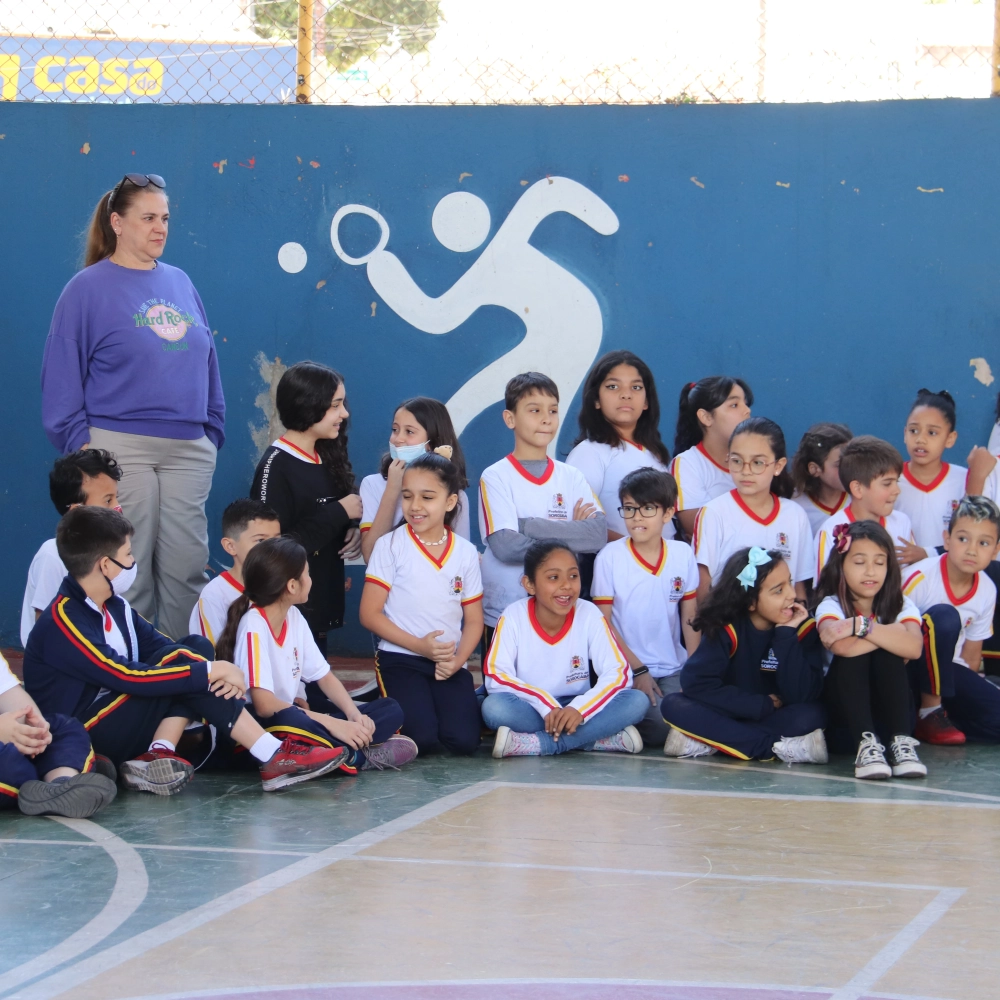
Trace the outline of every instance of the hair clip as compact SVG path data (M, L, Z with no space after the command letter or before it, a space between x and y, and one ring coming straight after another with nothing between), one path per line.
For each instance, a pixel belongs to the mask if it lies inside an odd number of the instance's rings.
M842 523L835 526L833 530L833 538L836 551L842 554L847 553L850 548L853 539L849 533L850 525L846 523Z
M453 448L449 445L442 445L433 449L433 453L438 455L450 461L453 453Z
M771 556L762 548L755 546L749 549L747 566L738 574L737 579L745 591L757 583L757 567L771 562Z

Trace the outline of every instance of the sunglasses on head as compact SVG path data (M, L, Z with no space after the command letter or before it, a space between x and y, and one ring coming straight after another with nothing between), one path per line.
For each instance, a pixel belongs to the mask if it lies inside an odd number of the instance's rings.
M113 206L124 183L127 181L140 188L145 188L151 185L165 190L166 184L162 176L154 174L126 173L114 188L108 200L108 211L110 216Z

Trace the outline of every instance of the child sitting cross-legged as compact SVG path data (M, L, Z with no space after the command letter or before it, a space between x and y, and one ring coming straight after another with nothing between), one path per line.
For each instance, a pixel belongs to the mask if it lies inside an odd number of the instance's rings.
M306 550L292 538L282 537L262 541L250 551L244 564L244 591L229 609L226 627L218 643L219 655L230 656L239 664L251 701L251 713L270 732L326 748L346 748L347 756L339 765L346 773L400 766L417 757L417 747L411 739L396 734L404 719L401 707L391 698L381 698L358 707L331 668L311 634L308 623L296 606L307 602L312 584ZM315 683L322 698L322 711L301 708L294 704L300 681Z
M663 750L670 757L694 757L722 752L742 760L778 758L789 763L826 763L828 758L823 731L826 716L821 701L823 651L816 634L815 622L797 599L790 569L780 551L755 547L738 550L727 560L717 584L711 589L693 624L703 638L680 672L682 693L668 694L660 705L664 720L672 727Z
M83 722L95 750L116 764L128 788L172 796L193 778L194 766L176 754L176 744L190 721L202 719L249 750L259 763L265 792L323 775L341 764L345 751L280 741L264 731L243 706L245 686L241 672L233 663L213 658L212 644L200 636L189 636L177 644L156 630L120 595L134 583L137 563L131 553L132 525L122 514L107 508L85 506L72 509L60 521L56 535L58 554L69 572L54 601L33 628L24 655L25 686L44 715L62 714Z
M483 667L487 696L481 709L487 726L497 730L493 753L494 758L559 754L575 749L637 753L644 747L635 725L644 717L649 700L643 692L633 689L630 667L601 612L591 603L580 600L580 572L574 553L561 542L545 541L532 544L525 556L522 584L529 596L508 606L498 623ZM595 684L589 683L591 666L597 678Z

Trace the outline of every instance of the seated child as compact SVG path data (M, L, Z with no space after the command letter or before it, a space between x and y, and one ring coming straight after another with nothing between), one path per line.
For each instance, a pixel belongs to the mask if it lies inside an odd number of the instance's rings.
M450 460L457 470L460 484L458 505L454 517L454 531L466 540L470 539L470 518L464 455L446 406L438 400L427 397L415 397L402 403L395 409L389 441L389 451L382 459L379 472L363 479L360 488L362 511L360 529L362 533L361 549L363 558L368 561L377 540L400 525L403 518L401 502L402 476L407 464L423 454L434 452Z
M902 593L899 567L888 531L873 520L860 520L834 527L832 551L818 583L820 602L816 612L820 639L832 657L825 685L831 740L836 748L856 753L855 777L866 779L925 777L927 770L915 751L918 741L909 735L912 730L911 703L906 661L920 658L923 645L919 610ZM888 763L879 733L889 745Z
M244 591L229 609L227 623L218 645L219 655L232 656L241 669L251 702L250 713L271 733L346 752L339 765L346 773L401 766L418 756L414 741L396 734L403 721L403 712L394 700L382 697L359 708L330 668L297 605L307 602L312 583L305 549L292 538L280 537L261 542L250 551L244 563ZM314 682L323 700L322 711L303 709L294 704L300 681Z
M672 727L663 750L670 757L697 757L722 752L742 760L778 758L784 762L827 763L827 751L822 728L826 720L822 702L822 649L815 632L815 623L796 596L791 572L781 552L754 547L739 550L728 559L719 580L701 607L693 626L703 634L700 642L681 670L681 693L668 694L660 705L664 720Z
M486 725L498 731L492 753L494 758L559 754L578 749L639 754L644 746L635 725L645 716L649 698L642 692L632 689L631 669L601 612L591 603L579 600L580 576L576 557L566 545L551 540L533 544L525 556L523 586L529 596L510 605L499 620L483 668L487 696L481 708ZM590 669L596 674L596 684L590 684Z
M783 432L776 423L764 417L751 416L737 426L730 441L728 461L733 489L707 503L699 513L694 530L694 548L700 572L699 601L705 598L711 586L719 580L726 562L735 551L749 547L780 551L790 570L798 599L804 602L811 573L812 536L807 516L801 506L791 501L792 483L786 470L787 458Z
M909 517L894 507L900 493L899 479L903 468L903 458L891 444L872 436L862 436L854 438L842 447L839 471L841 482L850 497L850 504L825 520L814 535L815 571L813 585L818 588L821 573L832 551L834 529L837 525L869 520L877 522L888 532L896 548L895 554L900 565L906 565L916 554Z
M690 546L679 540L664 541L662 531L674 515L677 498L676 484L671 474L645 467L627 474L619 484L620 514L629 536L610 543L597 555L592 599L612 625L632 670L634 687L649 698L645 718L636 726L645 744L663 745L669 731L658 708L665 694L680 691L680 671L690 652L697 647L700 637L691 624L697 612L698 568Z
M846 425L833 423L817 423L810 427L803 436L791 463L791 474L795 487L794 501L803 507L809 520L810 528L814 535L827 518L841 510L851 499L840 481L839 472L841 449L854 435Z
M57 529L58 554L69 571L54 602L33 628L24 657L25 684L44 715L59 713L83 721L95 750L117 764L127 787L160 795L174 795L193 777L194 767L176 754L176 745L189 721L202 719L247 748L259 762L264 791L271 791L324 774L340 765L344 751L310 747L288 740L284 743L264 731L244 709L242 672L232 663L214 660L211 643L197 635L176 643L157 631L120 596L133 583L137 565L131 554L132 524L119 512L101 507L76 507L64 516Z
M984 742L1000 742L1000 691L981 675L983 642L992 636L997 589L985 572L1000 549L1000 509L985 497L966 497L959 502L944 533L945 556L934 555L914 565L903 583L903 593L923 615L926 636L922 656L909 662L910 679L919 692L921 703L914 735L923 742L940 745L961 745L968 739Z
M903 465L899 496L894 508L909 517L915 544L909 552L907 561L912 564L935 554L935 549L941 542L942 533L947 530L953 511L966 492L967 468L943 462L943 453L957 441L955 401L947 391L935 393L920 388L904 428L904 438L910 460Z
M403 713L402 733L414 740L421 753L443 749L460 754L473 754L480 744L481 716L472 676L466 668L468 658L480 642L483 630L482 591L478 549L468 541L454 533L461 478L455 464L438 454L426 453L411 461L402 476L402 512L407 523L378 539L370 556L360 610L360 624L380 637L375 669L384 694L400 703Z
M53 715L46 719L12 673L5 659L0 654L0 808L17 805L25 815L53 815L76 818L87 818L115 799L117 789L112 776L114 767L105 761L108 774L95 771L95 758L86 729L75 719L61 715Z
M191 613L189 627L191 634L200 634L215 645L225 627L229 607L243 591L243 565L249 551L261 541L279 536L281 532L277 513L261 501L251 498L240 498L228 505L222 516L222 548L234 559L232 568L219 574L207 583Z
M118 510L117 488L123 472L111 453L97 448L88 448L62 456L56 460L49 475L49 487L50 497L61 518L70 508L81 505L110 507ZM31 562L22 607L20 630L21 644L25 646L34 623L55 597L66 575L66 570L56 551L56 541L54 537L43 543Z
M487 645L497 621L508 606L526 597L522 582L525 554L536 540L556 540L576 553L597 553L607 542L606 518L594 493L580 471L548 457L546 450L555 439L559 424L558 388L548 376L531 372L513 377L506 386L503 419L514 434L514 452L483 471L480 483L480 534L487 546L482 562Z

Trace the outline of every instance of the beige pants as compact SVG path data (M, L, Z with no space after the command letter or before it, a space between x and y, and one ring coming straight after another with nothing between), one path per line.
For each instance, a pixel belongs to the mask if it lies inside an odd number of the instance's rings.
M206 581L205 569L209 553L205 504L210 491L218 452L207 437L189 441L125 433L91 428L90 445L113 452L124 472L119 488L119 502L135 530L131 548L139 566L135 585L125 596L137 611L174 639L187 635L189 615Z

